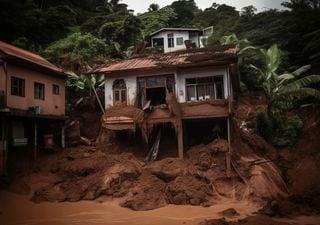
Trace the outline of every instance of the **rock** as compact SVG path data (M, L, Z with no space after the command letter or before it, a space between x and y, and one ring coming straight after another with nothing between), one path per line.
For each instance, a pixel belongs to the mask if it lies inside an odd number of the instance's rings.
M167 158L162 160L153 162L146 167L146 169L150 171L152 174L165 181L168 182L173 180L178 176L184 175L189 173L188 165L187 165L186 161L180 159L172 158Z

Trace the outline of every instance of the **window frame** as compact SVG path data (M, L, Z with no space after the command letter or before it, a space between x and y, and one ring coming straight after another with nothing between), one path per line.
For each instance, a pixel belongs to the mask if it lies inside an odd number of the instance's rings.
M52 87L52 91L53 95L60 95L60 86L56 84L53 84Z
M176 89L175 84L176 86L176 81L174 75L175 74L162 74L164 75L145 76L141 77L137 77L137 94L141 92L142 91L143 96L147 97L147 89L158 88L165 87L168 92L173 94L176 95ZM147 83L147 79L153 79L151 78L159 79L163 78L164 80L164 81L163 85L155 85L149 86ZM143 104L146 104L147 102L146 98L145 97Z
M11 81L10 85L11 91L11 95L21 97L25 97L25 79L14 76L11 76L10 83ZM14 81L19 82L16 84L14 84Z
M168 48L174 48L175 47L174 40L174 34L173 33L169 33L167 34Z
M184 38L182 37L177 37L176 40L177 46L180 46L184 44Z
M45 84L43 83L38 82L34 82L34 99L41 100L45 100ZM39 87L43 87L42 89L38 90L38 88L41 88Z
M199 96L200 87L205 88L213 88L213 95L212 97L210 93L210 97L209 99L217 100L218 99L225 99L224 86L224 76L222 75L214 75L216 76L196 77L185 78L185 84L186 102L195 101L207 100L201 96ZM194 100L191 100L191 96L190 98L188 89L191 87L195 88L194 89ZM217 98L218 96L218 92L217 85L221 85L222 98ZM211 82L201 82L201 78L203 80L207 79ZM193 83L189 81L194 79ZM222 81L217 79L222 78ZM200 100L200 97L202 97L202 99Z
M127 105L127 89L125 80L123 79L115 79L113 82L113 105ZM123 82L123 86L121 87L116 87L116 82L120 82L122 80ZM116 99L116 96L118 96L118 99Z

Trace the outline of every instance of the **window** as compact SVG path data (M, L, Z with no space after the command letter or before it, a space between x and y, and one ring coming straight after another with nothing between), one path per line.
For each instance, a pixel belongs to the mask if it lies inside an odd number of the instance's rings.
M171 34L169 34L167 35L168 39L168 48L174 48L174 36L172 32Z
M223 77L221 76L215 76L213 77L208 77L194 78L186 79L186 89L187 101L207 100L208 99L223 99L224 97L223 82Z
M41 83L35 82L34 85L34 98L37 99L44 100L45 98L45 85Z
M118 79L114 81L113 86L113 93L114 105L121 104L126 104L127 102L127 91L125 81L122 79Z
M53 94L55 95L59 95L59 86L55 84L52 85Z
M166 93L174 93L175 89L175 83L174 76L172 75L164 75L160 76L155 76L151 77L139 78L137 80L137 105L139 108L143 108L143 107L149 100L151 101L151 105L155 106L156 105L165 104L166 102Z
M20 78L15 77L11 77L11 95L19 96L24 97L25 95L25 80Z
M179 37L177 38L176 39L177 45L183 45L183 37Z

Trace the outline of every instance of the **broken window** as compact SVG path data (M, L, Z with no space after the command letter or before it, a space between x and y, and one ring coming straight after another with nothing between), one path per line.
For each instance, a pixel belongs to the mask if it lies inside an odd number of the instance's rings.
M137 104L139 108L143 108L143 107L149 100L151 101L151 105L157 105L164 104L166 103L165 99L167 90L170 93L174 93L174 79L173 75L167 75L169 76L164 75L166 76L157 76L141 78L140 77L137 81L138 88L137 86Z
M194 101L212 99L223 99L224 97L223 82L223 76L212 76L212 77L190 78L186 79L186 89L187 101Z
M127 102L127 91L125 81L122 79L118 79L114 81L113 86L113 95L114 105L122 104L126 104Z

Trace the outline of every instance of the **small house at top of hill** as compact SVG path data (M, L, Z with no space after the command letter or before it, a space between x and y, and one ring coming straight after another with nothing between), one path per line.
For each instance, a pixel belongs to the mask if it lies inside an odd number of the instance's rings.
M151 47L159 49L165 53L171 52L179 50L183 50L187 48L198 48L203 47L203 40L207 38L211 35L213 31L213 27L208 27L203 30L195 28L163 28L156 31L150 34L150 42Z
M239 90L240 86L236 50L234 45L223 45L209 48L190 49L164 54L154 54L142 56L120 61L94 69L96 73L101 73L105 75L105 102L106 112L103 119L103 127L110 130L133 132L140 131L144 140L148 143L154 142L156 134L162 130L161 140L167 136L171 140L176 140L178 155L182 158L185 149L196 144L209 142L216 138L224 138L230 141L230 118L232 114L232 104Z

